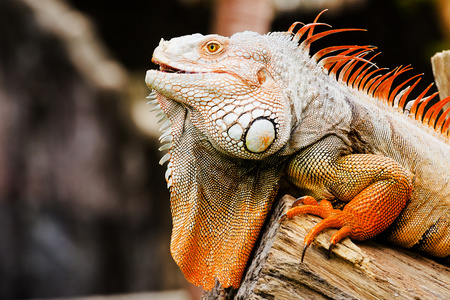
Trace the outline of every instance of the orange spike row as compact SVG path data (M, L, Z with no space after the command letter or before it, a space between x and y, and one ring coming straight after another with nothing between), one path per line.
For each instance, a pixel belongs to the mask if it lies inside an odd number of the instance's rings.
M372 85L368 91L369 96L371 93L373 97L377 98L382 99L385 104L389 103L388 102L388 97L390 89L392 86L394 79L406 70L407 70L407 67L403 68L402 66L398 67L397 67L391 71L382 76Z
M415 119L431 127L436 131L448 137L450 134L450 107L443 112L442 111L445 105L450 103L450 97L442 100L435 104L426 112L424 117L424 112L429 102L437 96L437 92L427 97L425 96L428 92L433 84L429 86L411 103L406 106L407 99L412 91L420 81L423 74L416 75L402 82L394 87L394 81L402 74L413 69L410 65L397 67L393 70L377 74L378 72L388 70L385 68L379 68L372 61L380 52L370 56L366 59L367 55L377 47L371 46L344 45L327 47L316 52L311 59L327 70L329 75L336 75L339 71L338 81L346 83L349 87L365 92L369 95L382 101L387 105L392 106L396 106L398 110L404 112L406 107L410 107L410 115ZM289 28L288 33L292 35L296 25L303 24L302 28L299 29L292 39L294 42L299 42L308 31L306 38L300 43L299 48L309 51L310 45L314 42L322 38L331 34L352 31L367 31L363 29L351 28L327 30L319 33L314 33L315 27L319 25L331 26L325 23L318 23L318 19L326 10L318 14L313 23L304 25L303 23L296 22ZM354 71L359 61L364 63ZM336 51L342 51L335 55L328 55ZM415 79L411 86L403 87ZM374 70L369 70L374 66L378 68Z
M360 54L368 51L365 49L361 50L358 52L351 55L348 54L358 49L356 46L355 48L351 48L344 51L337 55L327 57L322 59L323 60L319 63L322 64L329 72L329 74L335 74L342 66L355 58L357 60L355 57Z
M386 76L383 80L373 91L373 96L376 98L382 99L385 104L389 104L389 93L395 79L396 78L401 74L411 69L409 66L405 67L401 66L396 68L392 71L386 74L389 76Z
M388 99L390 90L392 86L394 80L398 75L397 76L398 70L402 68L401 67L397 67L399 68L396 68L392 71L387 73L385 78L373 89L373 97L380 99L386 104L388 103Z
M360 49L371 50L375 49L375 47L369 46L346 45L343 45L339 46L335 46L327 47L316 52L312 57L317 63L323 56L336 51L343 50L353 49L354 51Z
M424 117L423 123L426 124L435 129L435 124L438 113L441 111L445 104L449 103L450 101L450 97L444 98L446 99L441 100L432 106L427 112Z
M381 53L376 53L356 71L355 72L347 83L349 86L353 87L356 85L357 88L360 82L364 77L365 74L369 71L372 66L376 66L375 64L371 64L368 68L367 65L367 64L371 63L371 62L374 58L380 54ZM362 73L360 72L363 71Z
M302 22L296 21L298 22L294 22L289 28L287 32L287 33L292 34L293 34L293 31L297 25L301 24L301 25L305 26L306 25Z
M353 70L353 68L358 64L356 63L361 62L361 60L355 59L350 62L348 62L344 68L341 71L339 78L340 81L347 83L347 85L352 86L352 83L350 83L349 78L351 74L353 79L354 78L352 74ZM377 47L369 46L368 45L368 50L362 52L362 50L358 56L358 57L363 59L365 60L363 66L366 66L367 64L371 64L371 66L378 68L375 64L371 62L372 58L368 59L363 58L376 48ZM357 73L359 73L361 69L360 67L357 71Z
M367 60L363 58L356 56L341 55L338 55L334 56L328 57L322 60L321 62L325 61L324 67L325 69L331 69L330 73L328 74L335 74L342 65L341 64L342 62L347 63L352 60L362 61L363 62L367 62ZM336 66L332 68L332 69L331 68L331 66L336 63L340 64L337 68Z
M375 92L385 81L389 76L397 70L395 69L385 73L387 74L377 76L378 78L368 87L367 94L370 95L371 95L376 98L375 93Z
M319 33L313 35L309 37L302 42L300 46L302 48L309 49L309 46L314 42L321 38L331 34L344 32L351 31L366 31L365 29L349 28L345 28L343 29L339 29L329 30ZM322 23L317 23L320 24Z
M390 95L388 100L388 104L392 106L396 96L400 89L410 81L419 76L421 76L422 75L418 74L406 80L400 84L394 89ZM405 71L411 70L413 68L406 69L405 67ZM399 109L400 107L403 111L403 107L399 106Z
M344 51L337 56L347 56L348 58L349 59L344 59L340 62L337 62L333 68L334 69L329 71L332 73L336 73L341 69L341 73L343 70L340 68L346 69L347 64L350 64L350 62L359 61L367 61L361 57L361 54L366 53L367 53L371 50L365 49L363 49L359 51L350 55L348 54L355 50L348 51ZM342 66L346 65L345 66L345 67Z
M337 55L333 56L332 56L323 60L325 63L324 65L330 66L325 68L329 70L329 74L336 74L343 65L347 63L351 60L350 56L345 53Z
M329 24L323 23L309 23L311 24L307 24L300 28L292 39L292 41L296 42L300 42L299 41L306 32L307 30L312 28L313 29L317 26L322 25L326 26L331 27Z
M447 136L448 138L450 133L448 130L450 126L450 118L447 118L447 119L444 124L441 130L441 132L442 134Z
M367 60L363 58L368 52L367 50L362 50L358 52L351 55L348 60L342 60L342 63L336 63L335 68L337 73L337 70L340 70L340 72L338 80L341 81L346 82L347 79L349 75L349 68L351 72L351 70L356 63L359 62L367 62Z
M348 79L354 67L360 60L354 59L350 61L341 69L340 74L338 80L344 82L348 82ZM370 52L366 51L361 51L358 53L358 57L364 59L364 55L365 56Z
M394 74L390 76L380 84L377 88L374 93L374 97L381 99L387 104L391 106L393 105L393 99L392 94L392 92L390 97L389 93L392 87L394 81L398 76L407 71L413 69L409 66L401 66L397 68L396 67ZM399 90L397 89L393 91L394 96L395 98L395 93Z
M368 89L371 85L377 78L381 76L382 75L378 75L374 77L371 77L376 73L382 71L387 70L387 68L381 68L373 71L364 76L364 77L361 81L359 87L358 85L358 90L365 91L367 94Z
M438 130L442 128L442 125L446 119L450 119L450 107L444 111L438 120L437 124L435 126L435 130L439 132ZM450 99L450 97L448 97L443 100L440 101L442 101ZM441 133L444 133L442 130Z
M342 58L343 57L345 58L347 56L333 56L331 57L326 58L328 59L323 59L320 63L323 67L325 69L329 71L328 75L329 74L331 74L330 71L335 63L340 61Z
M419 104L422 100L426 94L433 85L435 83L431 83L418 97L414 102L411 108L411 113L416 116L416 120L418 120L417 116L416 111L419 105Z
M365 46L356 46L340 53L340 54L323 58L320 62L329 72L329 74L334 74L338 71L345 65L355 61L361 61L367 63L372 63L362 57L366 54L371 51L370 48L366 48ZM350 53L357 50L361 50L357 52L350 55Z
M314 23L318 23L318 20L321 15L329 9L325 9L321 11L316 17L313 22ZM313 34L314 28L316 27L312 27L308 34L307 38L310 38Z
M426 106L433 98L439 94L440 93L436 92L431 95L427 97L425 101L421 102L420 107L419 105L418 110L416 116L416 120L422 120L423 123L427 125L428 124L428 120L422 119L423 113Z
M370 95L369 91L371 86L376 85L379 80L384 76L383 74L379 74L375 76L374 76L368 80L368 81L365 87L364 86L364 91L369 95Z
M404 111L406 100L409 95L411 92L421 80L421 77L419 77L412 86L408 88L401 98L399 102L399 109L400 107L402 111ZM415 77L420 76L421 76L420 74Z

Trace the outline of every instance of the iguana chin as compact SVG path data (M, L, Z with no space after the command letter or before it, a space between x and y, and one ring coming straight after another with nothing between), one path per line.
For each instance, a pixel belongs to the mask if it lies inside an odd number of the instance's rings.
M229 38L217 35L194 34L160 42L153 55L153 61L160 66L160 70L148 70L145 81L152 91L149 97L163 116L162 150L169 150L161 162L169 160L166 177L170 193L173 222L171 253L188 280L210 291L216 278L223 287L238 287L253 247L283 179L293 183L305 197L287 212L288 218L307 212L325 218L304 238L305 249L319 232L330 227L340 228L331 240L332 246L345 237L362 241L385 231L388 241L440 257L448 257L450 253L450 178L449 109L443 111L444 104L450 102L449 98L439 101L424 114L424 108L437 93L425 98L428 88L414 101L405 100L419 80L415 77L395 86L394 79L411 68L401 67L389 72L372 67L371 46L336 46L309 53L310 44L327 35L354 29L339 29L313 33L314 28L323 25L316 20L294 32L297 22L286 32L275 32L263 35L251 32L238 33ZM331 198L348 202L342 210L332 209Z

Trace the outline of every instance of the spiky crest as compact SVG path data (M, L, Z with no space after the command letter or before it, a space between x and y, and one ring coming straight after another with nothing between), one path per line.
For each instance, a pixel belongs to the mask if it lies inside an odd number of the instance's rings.
M450 108L443 111L445 105L450 102L450 97L440 100L424 113L426 106L439 92L426 96L433 84L429 85L416 99L406 100L421 79L422 74L415 75L395 86L394 81L398 76L413 69L411 66L401 66L389 71L385 68L377 68L372 61L379 53L366 57L377 48L373 46L342 45L327 47L316 52L310 58L327 70L329 75L335 76L337 80L356 90L361 91L389 106L396 108L401 112L407 114L410 118L430 127L445 137L450 138ZM312 43L331 34L352 31L366 31L362 29L349 28L339 29L330 29L317 33L313 33L316 26L331 26L325 23L318 23L318 18L327 10L323 10L312 23L306 24L299 22L294 23L286 33L292 35L292 41L299 43L299 48L308 52ZM404 88L409 82L417 78L417 80L411 85ZM293 31L298 24L303 25L298 31ZM363 64L354 72L355 66L359 63ZM377 69L371 70L374 66Z

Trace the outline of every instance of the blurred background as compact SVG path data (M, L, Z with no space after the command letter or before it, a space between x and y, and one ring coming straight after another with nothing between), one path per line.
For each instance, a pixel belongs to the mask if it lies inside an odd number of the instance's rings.
M200 291L191 288L171 258L169 248L171 229L169 198L164 177L165 167L158 164L160 158L157 126L153 114L148 112L145 97L149 92L144 82L145 70L156 67L151 62L151 55L159 40L197 32L230 35L237 31L250 30L261 32L286 30L295 21L312 22L319 11L330 8L320 19L336 28L348 27L365 28L368 32L348 33L327 37L325 44L369 44L378 46L382 54L375 60L379 66L393 68L399 65L413 64L416 73L425 73L424 86L433 81L430 58L435 52L450 48L450 1L446 0L168 0L127 1L57 0L0 0L0 299L54 298L166 291L172 290L178 299L197 299Z

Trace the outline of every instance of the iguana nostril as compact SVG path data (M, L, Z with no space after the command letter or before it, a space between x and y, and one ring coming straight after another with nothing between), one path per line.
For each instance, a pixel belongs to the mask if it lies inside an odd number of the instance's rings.
M262 118L254 121L250 126L245 137L245 145L249 151L255 153L259 153L263 152L268 149L273 142L275 138L275 127L272 121Z

